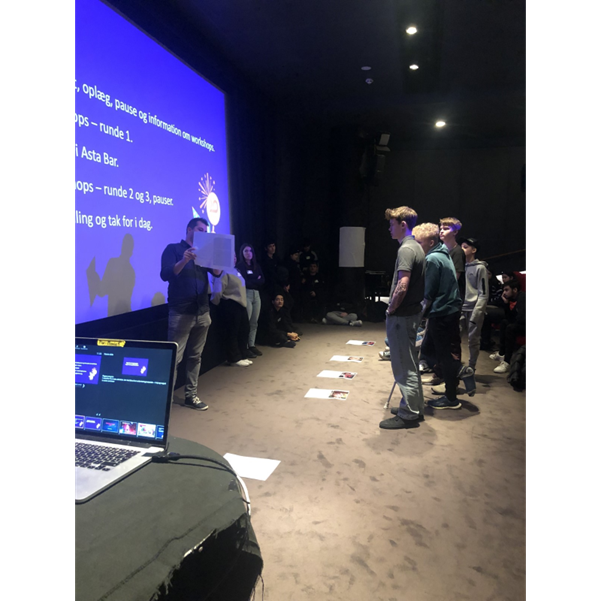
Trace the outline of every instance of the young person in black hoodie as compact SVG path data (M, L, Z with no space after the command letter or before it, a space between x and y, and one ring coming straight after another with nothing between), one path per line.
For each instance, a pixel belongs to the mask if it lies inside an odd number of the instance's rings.
M274 239L270 237L264 247L264 254L262 259L262 263L265 280L265 286L264 290L266 299L270 298L275 289L278 278L278 270L279 262L276 256L276 245Z
M504 316L504 303L502 299L503 285L498 281L497 277L493 275L491 271L487 269L489 296L486 309L486 313L481 332L480 350L493 351L492 342L492 326L500 324Z
M524 336L526 332L526 293L522 291L520 282L516 279L504 283L503 290L503 299L505 303L505 319L501 321L500 330L500 348L498 354L501 361L500 365L493 370L496 373L505 373L509 372L512 354L518 348L517 339L520 336Z
M319 273L319 265L314 262L310 264L308 272L304 278L302 286L302 303L304 318L312 323L317 323L321 322L326 313L327 293L327 288L322 276Z
M299 263L301 271L304 275L308 274L309 270L310 263L318 263L319 261L317 254L311 248L311 241L309 238L305 238L302 243L302 249L299 255Z
M299 334L294 331L294 327L291 321L289 312L284 305L284 298L280 290L276 290L273 295L272 300L272 305L262 316L260 325L261 331L260 330L261 339L271 346L294 348L297 341L300 340Z
M290 248L288 259L284 262L288 273L287 278L288 292L291 298L292 302L289 307L292 319L298 321L302 319L301 302L301 290L303 275L300 266L299 260L300 252L298 248L294 246Z

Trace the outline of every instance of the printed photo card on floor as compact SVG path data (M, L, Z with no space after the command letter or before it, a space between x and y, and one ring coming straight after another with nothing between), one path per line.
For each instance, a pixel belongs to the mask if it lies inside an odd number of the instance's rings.
M337 378L341 379L350 380L354 379L357 374L356 372L347 372L327 370L322 370L316 377L333 378Z
M346 344L352 345L363 346L374 346L376 343L373 341L365 341L353 340L349 340Z
M326 399L332 399L347 400L350 391L336 390L328 390L324 389L312 388L306 393L305 398Z
M363 362L364 357L356 356L347 356L335 355L329 360L331 361L346 362L359 362L357 363Z

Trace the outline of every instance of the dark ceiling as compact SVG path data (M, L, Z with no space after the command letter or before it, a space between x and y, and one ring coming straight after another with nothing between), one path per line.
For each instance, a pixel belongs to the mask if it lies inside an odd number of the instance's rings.
M496 139L525 144L525 61L526 31L525 0L171 0L170 5L200 37L289 115L317 120L331 125L352 124L371 130L387 131L408 141L436 135L475 140ZM442 118L448 123L443 133L435 133L434 122ZM410 37L405 31L409 25L416 25L418 33ZM420 65L417 71L408 70L411 63ZM362 66L371 66L371 71L362 71Z

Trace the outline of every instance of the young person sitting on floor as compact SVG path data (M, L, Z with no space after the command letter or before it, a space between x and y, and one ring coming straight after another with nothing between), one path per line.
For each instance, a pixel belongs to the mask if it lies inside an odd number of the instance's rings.
M326 313L325 317L322 319L322 323L326 325L347 325L355 327L361 327L363 324L359 310L354 307L352 303L351 303L341 301L336 303L332 309Z
M518 349L517 338L526 334L526 293L521 290L520 282L516 279L504 283L503 292L503 299L505 303L505 319L502 320L500 326L500 347L498 353L491 355L491 359L500 361L500 365L493 370L496 373L505 373L509 372L512 354Z
M296 344L300 339L298 333L294 331L289 312L284 305L284 297L280 291L276 290L273 295L271 308L261 316L259 329L262 340L267 344L276 347L281 347L294 348Z

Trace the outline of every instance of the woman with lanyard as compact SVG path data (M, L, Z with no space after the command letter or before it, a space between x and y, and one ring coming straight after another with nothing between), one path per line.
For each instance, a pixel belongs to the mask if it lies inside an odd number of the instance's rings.
M265 279L260 265L257 263L253 247L249 244L245 243L240 247L239 254L239 260L236 267L245 280L246 288L247 305L246 306L249 320L250 330L248 342L248 349L252 355L257 356L263 355L256 347L255 344L259 316L261 308L260 290L264 285Z

